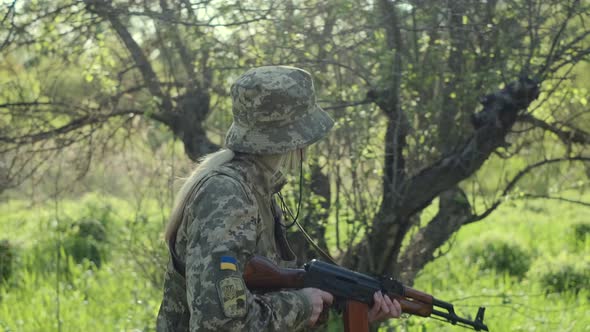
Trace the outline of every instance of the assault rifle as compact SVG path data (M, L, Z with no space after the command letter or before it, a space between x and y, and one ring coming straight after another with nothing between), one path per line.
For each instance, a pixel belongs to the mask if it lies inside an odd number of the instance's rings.
M335 265L315 260L305 264L304 269L292 269L280 268L266 258L259 256L254 256L245 266L243 275L246 285L250 290L261 291L275 291L281 289L296 289L310 287L321 289L332 294L336 303L345 304L343 318L346 332L361 332L368 331L368 309L373 303L373 296L375 292L381 290L383 294L397 300L401 304L402 312L423 317L432 317L440 319L455 325L472 328L476 331L489 331L487 326L483 323L485 308L480 307L474 320L461 317L456 314L452 304L439 300L428 294L406 286L390 277L375 278Z

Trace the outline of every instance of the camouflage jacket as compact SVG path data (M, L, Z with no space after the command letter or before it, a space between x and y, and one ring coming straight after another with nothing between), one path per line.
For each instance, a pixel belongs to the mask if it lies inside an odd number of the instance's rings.
M277 224L280 214L273 196L284 184L284 177L273 179L271 170L260 162L246 156L237 155L234 159L205 177L194 191L188 204L174 244L177 261L184 266L186 279L170 263L165 274L164 295L157 321L157 331L296 331L305 329L311 313L311 305L300 290L285 291L262 294L255 294L246 289L241 275L246 262L254 255L263 255L283 267L294 267L295 256L287 244L283 228Z

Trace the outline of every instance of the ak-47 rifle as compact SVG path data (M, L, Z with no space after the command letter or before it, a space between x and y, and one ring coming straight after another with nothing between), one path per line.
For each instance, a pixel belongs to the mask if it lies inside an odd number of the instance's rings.
M396 300L401 304L402 312L423 317L433 317L443 320L452 324L472 328L477 331L489 331L487 326L483 323L485 308L480 307L474 320L460 317L456 314L452 304L439 300L428 294L406 286L390 277L375 278L335 265L315 260L305 264L304 269L292 269L280 268L266 258L259 256L254 256L245 266L243 277L248 288L257 291L270 291L282 289L296 289L310 287L321 289L332 294L335 298L336 303L345 303L343 318L346 332L361 332L368 331L368 309L373 303L373 296L376 291L382 291L384 295Z

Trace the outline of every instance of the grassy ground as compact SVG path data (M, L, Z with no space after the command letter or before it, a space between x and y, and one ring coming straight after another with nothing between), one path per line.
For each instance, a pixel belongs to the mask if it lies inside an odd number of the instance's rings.
M132 205L105 196L89 195L79 200L34 207L27 206L24 202L14 201L2 203L0 219L1 239L9 239L19 260L12 267L12 276L0 286L0 331L56 331L60 326L62 331L152 331L161 295L159 286L161 271L157 268L166 258L162 242L157 239L163 223L163 214L156 204ZM590 331L590 293L588 287L590 276L590 238L580 225L587 222L588 208L554 201L531 201L506 204L485 221L463 228L443 251L441 257L426 267L416 280L415 288L429 292L442 300L452 302L460 315L473 317L479 305L487 306L486 322L492 331ZM428 319L412 317L394 321L382 331L460 331L464 329ZM86 259L77 263L71 253L74 249L98 257L100 268L94 268ZM102 225L104 232L86 234L81 220L94 220ZM83 237L83 242L72 241L77 237Z
M153 331L154 318L159 306L160 298L161 271L157 268L165 256L164 247L159 245L157 238L162 227L161 216L157 209L148 210L144 207L133 206L116 199L102 196L88 195L77 201L63 201L57 206L28 207L24 202L14 201L2 204L0 221L1 237L10 239L16 250L17 258L12 277L0 287L0 331L57 331L59 326L63 331ZM105 234L99 240L83 235L80 242L71 240L81 236L76 222L93 219L104 226ZM100 257L100 268L96 268L87 259L77 263L68 253L75 249L92 257ZM99 250L96 256L92 248ZM152 207L158 204L145 204Z
M483 222L463 227L441 257L427 266L416 280L415 288L425 290L440 299L452 302L458 312L465 316L474 316L480 304L486 307L486 321L491 331L590 331L590 292L588 288L590 275L590 236L586 233L574 232L587 226L589 208L565 203L541 201L531 201L505 205ZM409 331L458 331L462 329L427 319L412 318L400 323ZM498 243L507 245L519 254L508 258L490 256L482 257L481 248L490 249L503 253ZM560 280L565 282L570 291L558 292ZM579 275L586 280L574 279Z

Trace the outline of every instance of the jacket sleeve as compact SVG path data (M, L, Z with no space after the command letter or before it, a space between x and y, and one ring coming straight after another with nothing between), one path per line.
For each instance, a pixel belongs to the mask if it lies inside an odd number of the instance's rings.
M257 235L258 210L254 201L246 193L241 184L228 176L216 175L206 181L197 194L189 212L190 221L187 230L188 238L186 260L187 301L190 313L190 331L295 331L304 329L311 314L311 305L300 290L285 291L262 294L254 294L246 289L242 274L245 264L255 251Z

